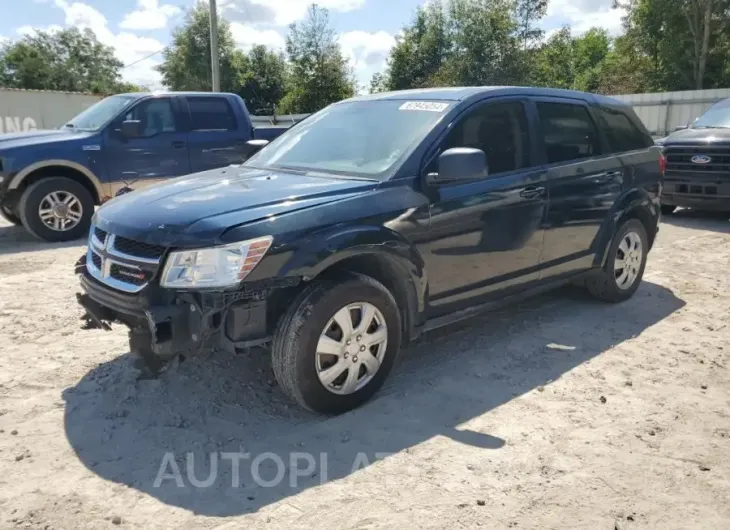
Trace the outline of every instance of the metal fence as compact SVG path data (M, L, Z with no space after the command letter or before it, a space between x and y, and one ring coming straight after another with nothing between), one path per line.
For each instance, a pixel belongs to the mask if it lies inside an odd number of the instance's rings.
M89 94L48 91L22 90L0 88L0 133L22 132L39 129L52 129L61 126L83 110L100 100L101 96Z
M730 97L730 89L714 89L710 90L636 94L613 96L630 104L654 137L662 137L671 133L678 127L690 124L713 104L719 101Z

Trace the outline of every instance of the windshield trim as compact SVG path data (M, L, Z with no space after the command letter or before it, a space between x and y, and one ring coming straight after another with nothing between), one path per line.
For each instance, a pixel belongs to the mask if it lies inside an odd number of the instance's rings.
M418 138L414 138L412 142L386 171L378 173L371 173L324 168L289 165L281 166L275 164L251 166L244 162L243 167L256 167L257 169L285 171L290 167L289 171L306 172L308 176L313 176L317 173L324 175L334 175L341 178L350 177L350 180L385 182L391 180L397 173L403 165L435 128L439 126L442 122L455 108L456 100L448 100L421 98L404 98L360 99L355 99L340 101L332 104L319 111L308 116L288 129L281 135L254 155L255 156L262 152L301 125L309 123L319 115L334 107L360 103L377 104L396 101L411 101L444 103L448 105L440 114L439 118L432 123L431 127Z

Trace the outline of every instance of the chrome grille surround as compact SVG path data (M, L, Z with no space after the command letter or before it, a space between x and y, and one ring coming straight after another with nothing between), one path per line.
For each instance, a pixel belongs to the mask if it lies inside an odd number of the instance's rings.
M137 293L146 287L157 272L163 256L152 258L132 255L118 250L115 244L117 236L103 231L92 225L89 237L86 264L87 270L92 277L114 289L128 293Z

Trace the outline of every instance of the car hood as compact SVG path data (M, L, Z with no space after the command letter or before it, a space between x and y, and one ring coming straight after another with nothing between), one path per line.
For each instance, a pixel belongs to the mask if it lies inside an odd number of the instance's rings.
M675 132L664 139L661 144L665 147L673 145L695 145L699 144L714 145L730 145L730 129L724 128L718 128L714 129L710 128L690 128Z
M166 246L205 246L221 243L220 236L229 229L264 219L269 219L347 198L376 188L380 182L320 176L311 176L236 166L232 166L174 179L123 195L110 201L97 211L93 223L105 231L139 241Z
M10 149L48 144L53 143L71 141L81 141L93 135L93 133L61 129L63 130L39 130L20 133L14 133L0 134L0 152Z

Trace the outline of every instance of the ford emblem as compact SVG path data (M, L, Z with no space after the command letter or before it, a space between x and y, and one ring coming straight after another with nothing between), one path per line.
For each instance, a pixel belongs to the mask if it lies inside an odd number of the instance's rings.
M709 164L712 160L713 159L709 156L705 155L696 155L691 158L691 162L697 164Z

